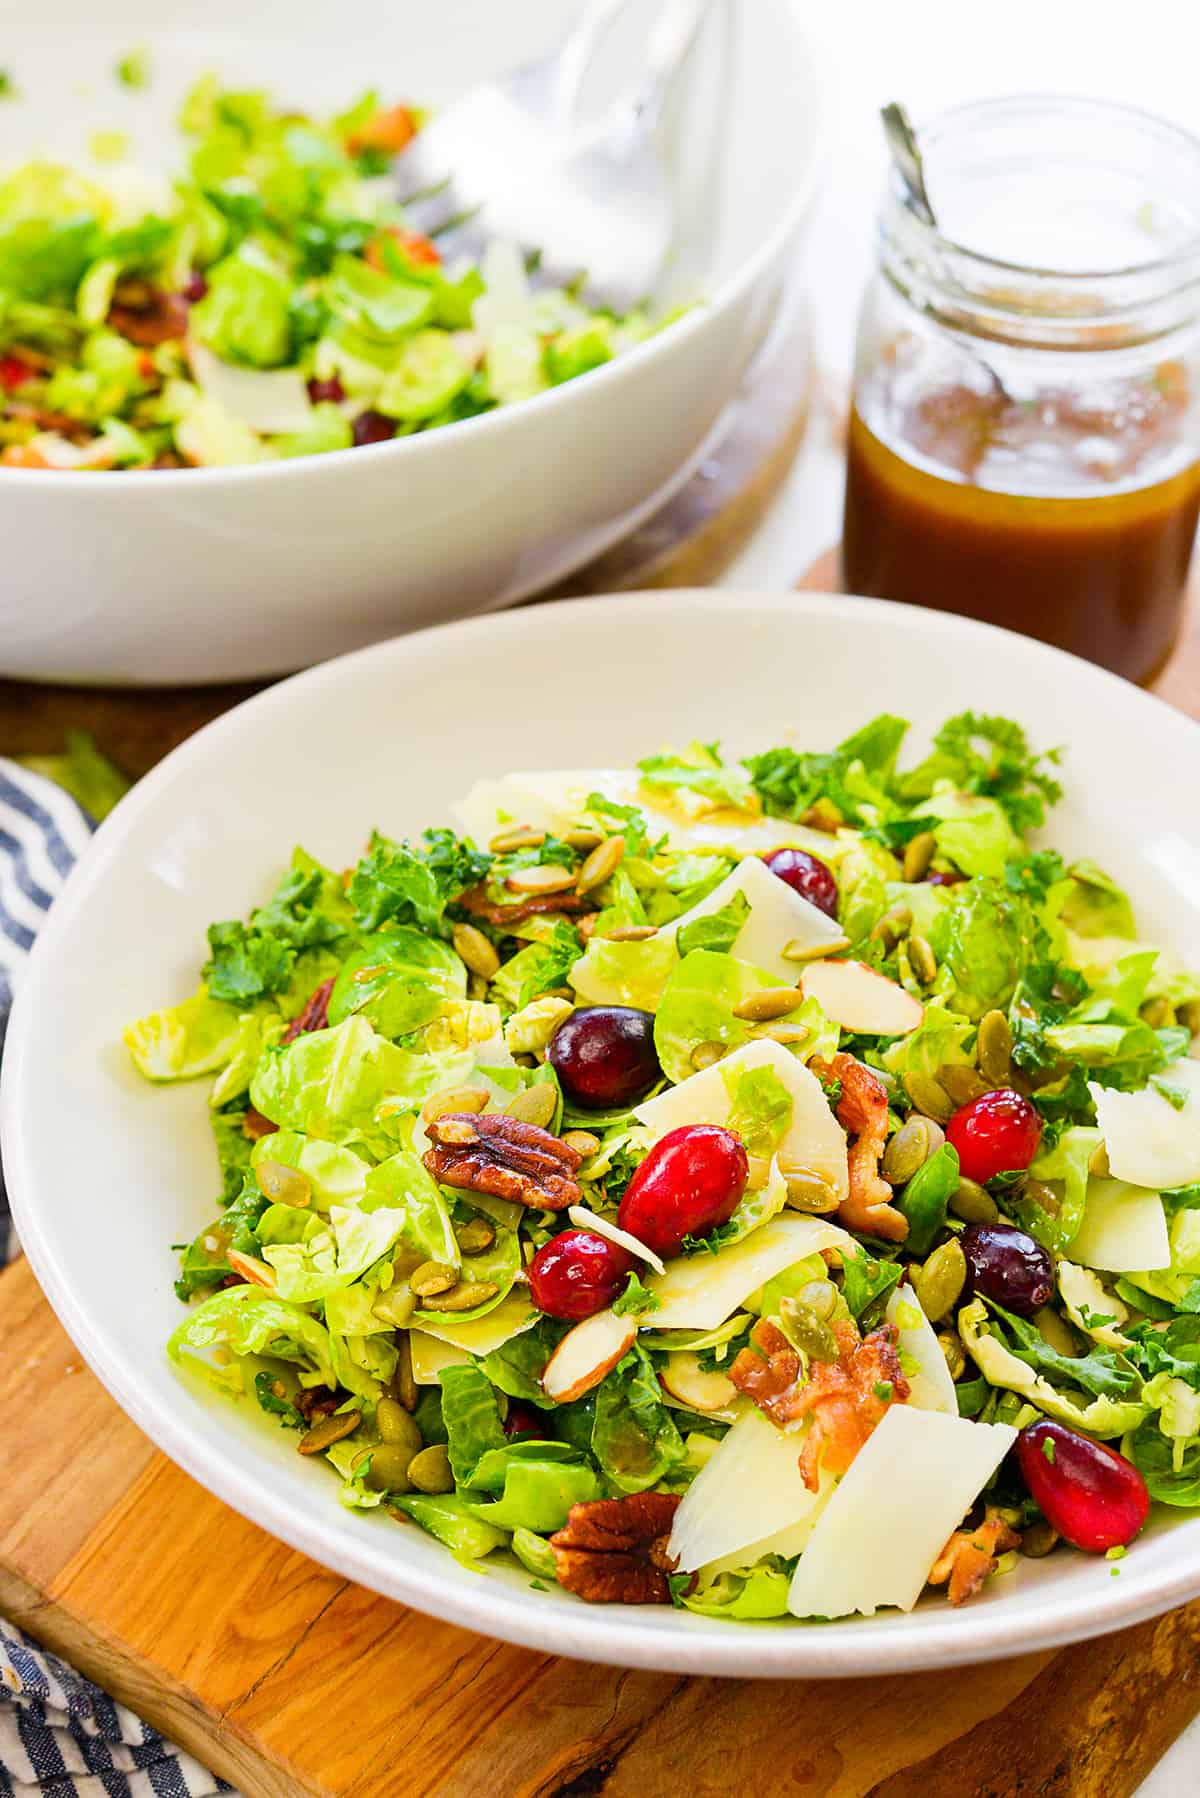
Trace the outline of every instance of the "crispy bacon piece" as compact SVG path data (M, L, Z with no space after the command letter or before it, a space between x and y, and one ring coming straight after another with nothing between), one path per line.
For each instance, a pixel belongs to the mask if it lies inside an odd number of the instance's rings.
M167 341L185 337L188 329L188 303L178 294L148 290L144 303L133 304L115 301L109 310L107 322L111 328L139 347L153 348ZM141 301L140 290L132 296Z
M250 1105L243 1118L242 1125L243 1134L252 1141L257 1141L276 1132L279 1127Z
M1021 1539L1000 1517L991 1516L973 1530L960 1530L952 1534L927 1577L930 1585L948 1584L948 1595L952 1605L959 1606L978 1591L988 1577L996 1571L999 1555L1018 1546Z
M397 155L416 134L417 127L410 108L400 105L376 112L350 132L346 139L346 148L351 155L358 155L367 150L375 150Z
M332 977L315 988L301 1012L289 1024L281 1039L283 1045L289 1044L301 1035L326 1028L328 1024L328 1006L335 981Z
M485 886L481 884L464 892L458 902L469 915L482 918L498 927L522 921L530 916L541 913L576 913L583 909L587 902L583 896L573 891L528 896L513 904L496 904L488 901Z
M574 1176L583 1158L580 1152L541 1127L503 1114L445 1113L425 1124L432 1145L423 1156L424 1165L437 1181L457 1189L480 1192L537 1209L561 1210L582 1201L582 1192Z
M778 1427L785 1428L809 1414L812 1420L799 1456L801 1474L808 1489L816 1492L822 1470L843 1474L891 1404L907 1399L911 1389L900 1364L896 1327L885 1324L862 1340L852 1322L838 1321L830 1326L839 1350L837 1362L810 1361L808 1380L801 1382L802 1359L775 1322L764 1318L751 1330L750 1346L740 1351L728 1373L732 1383L758 1406Z
M908 1220L892 1204L892 1188L877 1170L886 1144L888 1104L886 1089L876 1074L848 1053L840 1052L825 1061L815 1057L809 1065L820 1079L839 1079L843 1091L835 1112L840 1124L854 1135L848 1158L849 1192L837 1215L851 1229L892 1241L903 1241L908 1233Z
M556 1561L556 1578L562 1587L591 1602L639 1604L671 1602L667 1576L676 1565L667 1553L667 1544L679 1496L648 1491L622 1498L576 1503L569 1511L567 1524L550 1538Z

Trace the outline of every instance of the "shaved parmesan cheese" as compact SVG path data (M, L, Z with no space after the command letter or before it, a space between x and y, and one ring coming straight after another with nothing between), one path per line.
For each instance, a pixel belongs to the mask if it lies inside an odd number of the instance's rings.
M777 1217L714 1255L704 1253L672 1261L664 1276L653 1276L646 1285L661 1303L652 1320L654 1330L688 1328L711 1329L723 1322L750 1294L793 1264L830 1247L855 1252L855 1240L837 1225L815 1217L797 1214Z
M936 1335L910 1287L898 1286L891 1293L886 1312L887 1321L896 1326L903 1368L911 1389L908 1403L918 1408L958 1417L958 1404L954 1385L944 1353Z
M749 1410L731 1428L685 1494L676 1512L669 1542L669 1553L678 1558L680 1570L690 1572L733 1554L741 1565L756 1557L748 1551L782 1531L796 1531L815 1511L827 1493L812 1494L803 1483L797 1463L804 1432L784 1434L756 1409Z
M905 1404L890 1407L849 1468L821 1514L797 1565L789 1595L789 1610L798 1617L836 1618L859 1612L869 1615L885 1605L911 1611L939 1553L1017 1437L1011 1426L980 1424Z
M1105 1140L1111 1172L1117 1179L1160 1193L1200 1181L1200 1063L1188 1059L1171 1064L1140 1091L1128 1093L1090 1083L1089 1090L1096 1108L1098 1123ZM1177 1107L1164 1093L1164 1089L1184 1101Z
M570 1206L568 1213L571 1222L578 1227L603 1237L649 1264L660 1274L666 1273L665 1264L657 1254L638 1239L609 1220L592 1212L588 1207L581 1205Z
M899 984L857 961L815 962L805 968L801 984L805 997L815 998L826 1015L845 1029L858 1033L886 1036L905 1036L921 1025L925 1007Z
M412 1329L409 1336L414 1381L419 1385L439 1384L441 1373L445 1367L470 1364L470 1356L462 1349L441 1341L423 1331Z
M230 414L254 430L268 434L298 432L308 429L313 421L313 408L309 398L305 378L298 368L258 369L233 365L222 360L200 343L189 341L188 356L196 383Z
M424 1332L473 1355L487 1355L517 1335L533 1327L539 1316L524 1287L512 1290L492 1311L482 1317L455 1323L422 1319L412 1335Z
M810 1169L829 1183L840 1203L848 1194L847 1146L845 1133L832 1112L822 1087L811 1071L782 1045L764 1038L737 1049L712 1068L689 1077L680 1084L634 1108L636 1116L657 1138L678 1127L694 1123L727 1124L733 1109L732 1095L740 1072L766 1066L771 1068L793 1097L792 1115L775 1154L784 1164Z
M704 1565L699 1571L703 1586L709 1586L722 1572L731 1572L750 1567L767 1555L776 1555L791 1559L802 1551L813 1531L817 1518L833 1487L831 1480L817 1495L817 1502L807 1514L795 1523L789 1524L756 1542L747 1545Z
M1130 1339L1121 1333L1120 1326L1128 1320L1129 1310L1116 1295L1108 1292L1095 1273L1065 1260L1059 1260L1056 1271L1059 1290L1069 1317L1081 1330L1103 1345L1117 1349L1130 1348ZM1097 1317L1106 1317L1111 1320L1105 1324L1096 1324Z
M792 943L813 949L846 941L839 925L782 881L757 856L748 856L704 898L680 917L663 926L659 935L676 935L681 928L728 905L740 893L750 905L749 916L732 944L731 953L790 985L796 981L799 965L782 952Z
M1089 1180L1082 1223L1071 1245L1071 1254L1079 1265L1111 1272L1151 1271L1170 1267L1171 1255L1164 1209L1158 1193L1111 1178Z

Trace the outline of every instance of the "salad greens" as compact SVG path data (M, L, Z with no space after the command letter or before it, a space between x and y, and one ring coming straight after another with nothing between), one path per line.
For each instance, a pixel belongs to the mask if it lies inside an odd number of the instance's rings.
M187 1308L167 1347L181 1371L252 1407L332 1467L345 1505L409 1517L466 1563L504 1566L593 1599L668 1602L731 1621L834 1614L914 1601L931 1573L921 1516L952 1546L962 1519L1044 1521L1005 1454L1017 1429L1040 1416L1123 1450L1159 1503L1200 1509L1200 1071L1189 1053L1200 1031L1200 979L1138 936L1130 899L1102 868L1030 843L1059 793L1054 757L1033 753L1016 723L967 713L946 723L921 762L902 768L903 721L881 716L830 751L770 750L735 763L709 743L649 755L636 769L484 780L459 807L459 823L401 841L375 833L344 873L297 848L273 891L245 917L212 924L196 990L125 1031L134 1065L155 1083L207 1078L215 1150L212 1216L180 1250L177 1292ZM258 99L194 96L207 204L223 230L240 212L211 198L254 146L269 193L313 219L346 179L345 153L304 123L309 186L293 181L295 155ZM734 1202L660 1258L623 1205L663 1137L698 1125L733 1134L748 1159ZM634 1099L580 1088L555 1037L565 1021L617 1006L642 1017L651 1065ZM939 1125L998 1088L1033 1108L1036 1148L979 1184ZM260 296L238 354L274 356L293 301L251 252L253 218L204 304L205 330L233 329L237 294ZM409 342L429 308L312 237L331 314ZM990 1218L1052 1274L1033 1308L966 1270L964 1230ZM538 1268L563 1232L585 1235L614 1272L593 1304L556 1306ZM887 1442L899 1484L890 1533L856 1534L855 1471L874 1467ZM777 849L821 862L837 886L836 920L761 863ZM546 1164L561 1170L569 1200L537 1183ZM998 1547L968 1589L1008 1563ZM886 1147L913 1115L930 1121Z
M386 105L370 92L334 118L321 119L273 102L262 92L227 89L211 74L196 83L181 108L182 167L172 179L122 166L128 150L121 133L94 134L87 170L35 158L0 175L0 466L68 470L155 469L268 462L376 443L460 421L542 392L609 362L656 328L642 311L619 317L585 303L575 288L536 286L513 246L491 242L478 262L456 257L413 229L393 196L388 169L426 120L419 107ZM135 94L151 81L147 58L135 51L119 62L116 78Z

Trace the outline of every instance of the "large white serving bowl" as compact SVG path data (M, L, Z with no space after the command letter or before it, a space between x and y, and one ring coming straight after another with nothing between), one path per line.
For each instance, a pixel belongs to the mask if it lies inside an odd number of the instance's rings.
M5 544L0 616L0 673L37 679L154 684L247 678L285 672L409 628L505 604L555 581L599 553L660 506L700 460L775 312L815 184L819 132L817 76L798 22L799 0L722 1L694 73L694 103L679 126L683 165L700 171L711 207L692 189L685 214L712 211L711 230L694 231L675 287L704 297L689 314L621 360L531 401L465 423L381 446L259 467L104 475L0 470L0 540ZM385 95L439 102L556 41L572 8L553 0L365 0L349 10L307 0L131 0L45 0L6 21L3 58L19 97L0 108L0 167L35 152L80 159L96 125L123 128L151 167L177 155L173 122L180 95L199 73L215 67L227 80L332 111L372 84ZM112 77L118 55L148 44L154 78L145 92L128 93ZM729 78L728 108L714 111L708 100L722 60Z
M954 617L857 599L687 592L577 602L456 624L381 645L300 676L244 704L175 751L112 815L55 906L33 954L9 1032L0 1098L4 1163L22 1239L49 1298L92 1367L137 1423L200 1483L297 1548L376 1591L486 1633L577 1657L714 1675L851 1675L970 1662L1056 1644L1129 1623L1200 1593L1200 1519L1160 1514L1120 1566L1067 1551L997 1581L961 1612L930 1598L913 1612L819 1626L723 1624L669 1609L589 1607L560 1593L538 1593L515 1571L468 1572L426 1535L339 1507L335 1480L294 1453L293 1439L260 1418L180 1381L162 1347L179 1316L169 1244L191 1238L211 1214L216 1176L203 1083L155 1090L135 1075L118 1039L125 1021L192 990L209 921L244 912L268 891L297 841L335 867L354 859L372 825L400 835L439 822L478 776L522 768L628 763L663 744L718 737L736 754L785 740L824 749L883 708L914 720L914 755L946 713L968 708L1017 716L1041 745L1064 743L1068 797L1053 816L1053 840L1068 854L1096 855L1131 892L1146 934L1200 963L1200 844L1180 797L1200 784L1200 727L1111 675L1044 646ZM888 1529L889 1494L880 1491L880 1531Z

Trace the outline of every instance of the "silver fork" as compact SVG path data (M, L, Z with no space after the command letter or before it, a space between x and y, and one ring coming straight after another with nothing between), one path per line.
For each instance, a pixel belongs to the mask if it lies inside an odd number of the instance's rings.
M671 87L695 42L712 0L671 0L657 17L635 85L592 126L580 122L581 100L601 46L619 16L645 0L591 0L569 38L552 53L472 90L427 124L394 164L397 193L414 229L437 239L444 257L479 256L488 242L510 242L537 262L539 282L565 283L585 276L588 299L622 313L651 294L672 247L675 225L671 191L656 131Z

